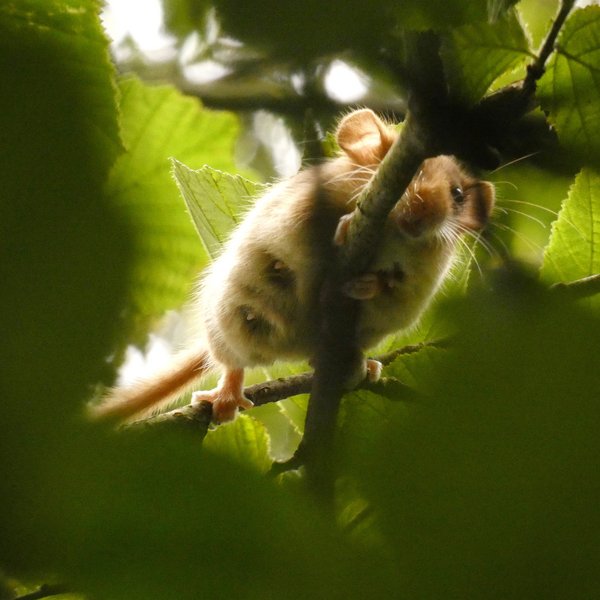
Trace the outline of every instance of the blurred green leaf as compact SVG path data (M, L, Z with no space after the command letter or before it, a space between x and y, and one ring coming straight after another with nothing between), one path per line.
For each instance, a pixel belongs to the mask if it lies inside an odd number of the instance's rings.
M19 74L2 71L2 75L7 78L4 86L8 91L10 79L15 79L13 94L18 94L20 83L41 95L28 98L23 110L35 108L35 113L30 115L30 128L39 127L42 134L51 126L43 121L45 114L42 99L49 95L57 103L60 99L61 93L53 94L48 86L53 78L71 74L71 90L63 90L63 103L70 101L70 118L61 123L63 138L81 134L77 127L85 123L86 153L90 164L82 178L92 177L95 185L104 180L106 173L122 149L115 112L115 100L112 82L113 67L109 60L108 43L98 20L98 3L81 0L21 0L4 2L0 6L0 25L3 37L4 67L12 61L20 65L26 57L35 56L44 50L48 64L52 61L51 70L42 77L37 64L23 65L24 70ZM73 156L83 148L72 149ZM62 104L57 109L64 110L66 105ZM60 136L55 142L61 144Z
M232 175L207 166L194 171L178 161L172 160L173 174L201 240L210 258L214 259L220 252L233 227L239 223L243 214L250 204L250 199L257 193L258 185L238 175Z
M403 29L426 30L431 29L442 30L463 25L467 23L486 22L494 23L509 7L515 4L517 0L471 0L467 2L460 0L432 0L425 2L418 0L411 0L402 2L397 2L394 11L400 25Z
M194 229L171 176L169 157L174 156L195 168L209 162L213 167L234 172L233 147L238 131L237 119L231 114L203 109L195 99L185 97L173 88L166 86L156 87L146 86L136 79L128 78L120 82L121 100L120 104L122 134L127 153L120 157L112 171L108 186L108 193L134 231L136 256L129 308L129 322L137 327L135 338L143 337L151 319L161 316L165 310L179 306L189 295L193 281L205 259Z
M225 30L238 39L265 50L272 52L281 58L307 63L317 57L352 48L356 52L371 51L379 38L394 28L394 21L388 17L395 2L388 0L378 0L368 3L357 0L335 1L324 3L317 0L304 0L300 2L280 2L276 0L247 0L241 3L236 0L214 0L218 15L222 21Z
M202 30L205 24L206 15L212 4L209 0L162 0L162 3L165 16L165 26L172 32L180 36L184 36L194 30Z
M114 74L98 15L98 3L74 0L1 2L0 7L0 132L0 180L3 184L0 205L0 332L0 394L3 410L0 429L0 563L17 570L39 570L38 555L49 539L43 516L48 460L68 457L89 386L99 379L117 333L119 307L125 294L130 261L129 231L103 192L108 172L121 150L115 95ZM59 476L52 485L61 487Z
M45 512L54 518L55 537L48 540L47 549L74 586L94 596L118 599L200 598L303 598L324 595L329 598L362 598L371 592L383 598L387 580L378 562L341 537L303 493L287 494L268 478L201 449L194 435L145 432L140 435L102 435L96 430L77 438L82 454L63 465L57 456L48 472L49 482L59 473L61 485L47 491Z
M515 11L511 11L493 23L468 24L454 30L446 36L442 50L442 55L450 89L453 95L469 105L477 102L485 93L497 77L507 71L523 64L527 58L533 57L529 44ZM515 74L514 80L520 78Z
M316 58L349 50L358 55L377 57L382 42L397 32L399 28L411 30L445 29L467 23L487 21L493 22L516 0L473 0L466 2L459 0L431 0L425 3L420 0L408 0L401 2L383 0L367 3L357 0L335 1L324 3L312 0L290 3L282 3L275 0L249 0L243 3L232 0L216 0L215 5L225 30L236 38L282 58L301 63L309 63Z
M562 145L586 164L600 165L600 139L597 134L600 129L600 111L599 107L600 87L600 6L590 6L574 12L567 21L558 39L556 50L547 67L546 72L540 81L538 95L544 110L548 112L549 120L555 127Z
M551 238L544 254L544 260L541 270L541 276L550 283L569 282L600 273L600 175L592 169L584 168L577 176L562 207L557 220L553 225Z
M408 598L474 598L595 597L600 589L596 560L600 547L600 523L597 508L600 497L600 449L596 424L600 418L600 376L595 349L600 335L600 323L587 313L557 300L525 279L514 278L497 281L494 294L485 293L445 308L465 326L457 341L428 376L426 402L409 404L394 403L385 420L371 424L372 450L357 457L347 454L358 470L356 477L381 526L381 531L392 547L401 588Z
M239 415L233 422L227 423L209 431L203 442L203 447L209 451L227 458L255 468L265 474L273 463L269 453L270 447L270 441L265 425L247 415Z

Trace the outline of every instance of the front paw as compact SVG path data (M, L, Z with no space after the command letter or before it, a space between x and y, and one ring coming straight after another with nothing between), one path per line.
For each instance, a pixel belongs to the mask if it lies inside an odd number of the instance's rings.
M347 237L347 233L352 219L353 213L349 213L341 217L338 223L334 236L333 241L335 245L340 246L344 245L346 241Z
M351 377L345 382L344 387L349 390L354 389L362 383L366 381L372 383L380 380L383 367L382 363L374 359L366 359L362 358L354 370Z
M366 359L366 377L368 381L373 383L380 380L383 367L383 365L380 361L373 359Z
M380 276L376 273L367 273L365 274L350 280L343 284L342 289L343 294L351 298L358 300L367 300L372 299L379 295L383 288Z

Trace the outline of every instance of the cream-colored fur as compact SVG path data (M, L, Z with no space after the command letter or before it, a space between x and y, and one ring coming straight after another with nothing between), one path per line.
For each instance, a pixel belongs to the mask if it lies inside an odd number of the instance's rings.
M341 151L340 156L322 165L306 168L295 176L270 188L254 205L231 236L222 253L207 270L199 285L197 314L203 330L202 346L207 349L181 363L179 378L173 371L127 390L115 390L96 413L107 415L123 414L124 418L156 402L159 393L172 394L214 363L224 372L217 390L200 394L199 399L213 401L213 413L217 421L233 418L238 405L248 407L241 390L243 368L284 359L311 358L318 341L316 311L320 286L327 261L334 251L334 239L341 218L355 210L356 199L397 137L396 131L367 109L352 112L341 120L336 135ZM366 277L349 283L348 293L364 301L358 332L359 344L366 349L391 332L410 326L419 316L439 286L451 263L458 237L465 231L481 229L493 205L493 187L468 177L452 157L438 157L424 162L422 169L390 215L379 254ZM455 201L452 189L464 192L460 205Z

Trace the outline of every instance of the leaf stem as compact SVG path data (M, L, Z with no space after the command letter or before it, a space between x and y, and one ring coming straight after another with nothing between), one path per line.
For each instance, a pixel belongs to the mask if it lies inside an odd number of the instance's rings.
M527 74L523 84L523 88L526 93L534 93L537 81L541 78L545 71L546 63L552 52L555 50L556 40L561 29L574 6L576 0L562 0L559 11L541 47L537 57L527 68Z

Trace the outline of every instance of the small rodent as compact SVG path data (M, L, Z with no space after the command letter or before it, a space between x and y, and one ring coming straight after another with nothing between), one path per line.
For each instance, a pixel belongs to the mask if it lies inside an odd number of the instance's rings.
M126 419L176 394L212 367L223 370L217 388L194 393L193 402L212 401L214 421L232 420L239 407L248 408L253 404L243 396L243 376L245 367L270 364L277 360L312 358L318 341L316 310L325 265L336 244L342 244L356 200L399 134L368 108L352 112L341 120L336 133L341 155L326 163L301 170L298 174L271 187L253 206L231 236L220 255L208 269L199 284L196 311L203 330L199 348L187 352L167 371L131 387L113 389L102 402L91 409L93 416ZM465 232L478 232L485 226L494 204L494 185L470 177L452 156L440 156L425 160L416 176L389 215L379 252L368 273L345 283L342 292L363 302L358 327L359 347L368 349L389 334L414 324L441 284L455 256L458 239ZM371 360L368 365L370 378L379 377L378 365Z

